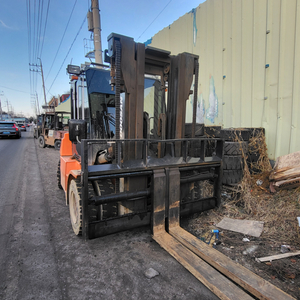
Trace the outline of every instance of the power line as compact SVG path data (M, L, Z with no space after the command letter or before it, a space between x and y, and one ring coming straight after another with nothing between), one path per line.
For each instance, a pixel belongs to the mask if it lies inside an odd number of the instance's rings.
M27 92L15 89L4 86L0 86L0 87L15 91L23 93L29 94L31 93Z
M44 1L43 0L40 6L40 0L39 1L39 17L40 21L38 27L38 39L37 52L37 56L40 57L39 54L41 42L41 35L43 19L43 5Z
M77 2L77 0L75 0L75 2L73 6L73 8L70 15L65 29L59 45L57 50L53 61L49 71L46 77L46 82L47 80L47 79L51 71L57 56L59 51L64 38L70 21L76 4Z
M31 60L31 24L30 7L30 0L26 0L27 12L27 22L28 40L28 55L29 63ZM32 75L30 71L29 70L30 86L30 90L32 90Z
M42 55L43 48L45 36L46 29L48 17L49 8L50 4L50 0L48 0L47 10L46 14L46 18L44 27L44 31L42 40L42 44L40 53L39 57L43 56Z
M36 21L35 23L36 19L35 17L36 15L36 0L34 0L34 8L33 21L34 25L33 23L33 58L36 57L35 53L35 49L36 33L35 29L36 27Z
M37 26L36 30L37 34L36 43L35 49L36 47L36 56L38 56L39 40L39 36L40 20L41 15L40 12L40 0L38 2L38 10L37 15L38 13L37 22Z
M28 42L28 54L29 64L37 64L37 58L41 56L43 48L45 37L49 12L50 0L48 0L47 6L44 4L45 0L26 0L27 14L27 20ZM33 73L29 69L30 90L32 94L36 89L37 84L38 80L38 75Z
M161 14L172 1L173 0L170 0L166 5L161 11L149 25L138 38L137 40L141 39L140 38L148 29L154 22Z
M62 68L72 48L82 28L86 20L86 17L84 17L84 19L74 39L64 59L60 67L58 72L55 77L49 89L49 91L50 91Z

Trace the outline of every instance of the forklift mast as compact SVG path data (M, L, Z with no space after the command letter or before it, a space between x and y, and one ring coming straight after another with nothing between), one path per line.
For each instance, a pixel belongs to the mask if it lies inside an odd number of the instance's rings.
M198 72L198 56L188 53L182 53L174 56L168 51L158 49L134 42L132 38L112 33L108 38L108 48L104 60L110 64L110 69L98 66L81 69L75 66L68 66L68 72L74 76L71 81L72 118L69 123L69 133L63 140L61 151L61 185L65 192L66 202L70 204L70 187L73 179L80 185L80 195L82 199L82 213L80 225L74 232L88 238L93 238L139 226L148 225L153 221L153 199L159 195L167 206L171 174L175 168L180 175L172 184L176 183L180 188L181 216L214 208L220 204L220 190L222 179L222 140L214 139L215 150L206 158L206 138L195 137L196 115ZM192 125L186 123L186 102L191 96L194 108ZM207 183L210 187L210 192L205 195L203 186ZM190 135L186 133L187 125L192 128ZM161 186L157 187L158 181Z

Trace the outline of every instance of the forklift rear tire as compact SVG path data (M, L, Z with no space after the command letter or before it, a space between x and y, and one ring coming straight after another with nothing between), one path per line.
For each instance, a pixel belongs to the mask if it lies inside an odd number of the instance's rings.
M72 179L70 184L68 193L70 217L73 230L76 235L82 235L82 203L81 192L80 181L76 179Z
M62 141L58 140L56 142L55 140L54 146L56 150L60 150L61 142Z
M42 148L45 148L45 141L43 136L40 136L38 139L39 146Z

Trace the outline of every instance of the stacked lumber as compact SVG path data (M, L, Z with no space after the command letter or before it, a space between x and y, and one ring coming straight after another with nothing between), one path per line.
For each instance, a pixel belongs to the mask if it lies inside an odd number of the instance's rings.
M270 183L270 187L271 191L283 189L291 189L300 186L300 151L287 155L283 156L277 158L274 168L269 177Z

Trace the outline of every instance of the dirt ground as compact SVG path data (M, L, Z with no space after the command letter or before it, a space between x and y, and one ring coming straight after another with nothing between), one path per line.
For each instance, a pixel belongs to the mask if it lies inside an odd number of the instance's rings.
M208 233L213 229L219 229L219 241L213 246L213 239L209 244L236 262L242 265L279 288L297 299L300 299L300 255L262 263L257 262L255 258L281 254L281 245L288 245L288 252L300 251L300 237L298 223L295 216L300 216L300 204L299 200L300 196L299 190L282 191L272 196L267 189L262 189L250 190L253 194L251 201L256 201L256 206L260 205L263 209L268 210L271 214L264 212L255 212L252 205L252 211L246 209L245 199L241 198L237 200L236 194L232 193L232 189L223 187L222 194L222 204L220 208L194 215L188 219L182 221L182 226L191 233L200 239L205 240L208 244L210 236ZM230 218L256 220L264 221L264 230L260 237L254 237L231 231L221 229L216 227L217 223L222 220L225 216ZM243 238L249 238L247 242L243 241Z

